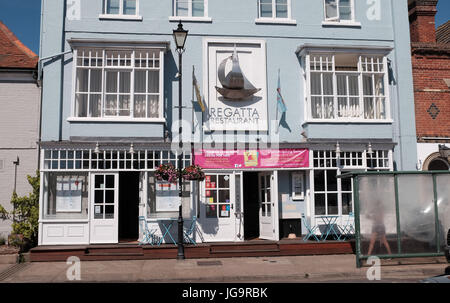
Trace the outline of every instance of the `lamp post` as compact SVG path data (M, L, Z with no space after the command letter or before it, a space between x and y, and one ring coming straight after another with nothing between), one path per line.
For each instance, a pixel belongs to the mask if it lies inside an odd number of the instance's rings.
M173 34L176 46L176 50L179 55L179 70L178 74L179 80L179 104L178 108L179 116L179 151L178 155L179 189L179 193L180 203L179 207L178 230L178 248L177 259L181 260L185 258L184 252L183 235L183 225L184 223L182 215L182 159L183 155L182 151L183 147L182 138L182 55L184 51L184 47L188 33L188 31L183 29L183 26L180 20L177 29L173 30Z

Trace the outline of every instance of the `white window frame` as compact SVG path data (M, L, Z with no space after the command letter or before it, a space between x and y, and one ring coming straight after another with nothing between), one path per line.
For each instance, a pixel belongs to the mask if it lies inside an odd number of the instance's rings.
M260 24L270 23L277 24L296 24L296 20L292 20L291 0L287 0L287 17L285 18L277 17L276 14L276 0L271 0L272 2L272 17L261 17L261 1L257 0L257 6L258 4L257 11L258 16L255 20L255 23Z
M212 18L208 16L209 12L208 11L208 1L210 0L203 0L204 2L204 16L198 17L200 16L192 16L192 0L185 0L183 1L188 1L188 16L177 16L177 11L176 9L178 0L173 0L172 3L172 16L169 16L169 21L177 22L180 21L202 22L212 22Z
M136 0L136 11L135 15L126 15L123 13L124 5L124 0L119 0L120 2L119 14L108 14L106 10L107 10L107 0L103 0L102 3L102 12L99 16L100 19L118 19L133 20L137 20L139 21L143 19L141 15L140 17L139 10L139 0Z
M367 52L359 52L348 50L344 52L348 54L353 54L358 57L358 71L336 71L335 66L335 55L343 52L336 51L332 52L324 50L312 50L305 53L305 66L304 70L306 71L306 102L307 109L305 112L305 123L321 122L362 123L392 123L390 108L390 91L387 58L387 54L383 52L379 52L367 50ZM363 71L362 62L362 57L382 57L383 72L379 72L377 73L385 75L383 80L384 86L385 110L385 119L375 119L364 118L364 106L363 75L368 74L375 74L378 72L374 72ZM334 118L313 118L312 113L311 79L311 72L328 73L333 73L333 78ZM339 117L338 114L339 110L338 105L337 82L337 74L353 74L358 75L358 80L360 112L359 117ZM317 71L311 71L311 56L332 56L332 70L323 70L321 64L321 70Z
M305 174L302 172L293 172L292 175L292 200L302 200L306 199L304 197L305 189L304 182ZM295 189L297 186L297 184L300 184L301 190L300 194L299 192L298 194Z
M165 122L164 113L164 49L160 47L138 47L134 48L126 47L122 48L105 46L100 47L96 46L82 46L80 47L74 47L73 73L71 98L72 97L71 115L66 121L73 122L87 121L90 122L139 122L145 123L152 122ZM138 51L144 51L147 50L159 50L159 107L158 118L134 118L134 79L135 71L140 69L135 68L135 59L134 54ZM101 105L101 117L89 117L89 105L87 105L87 117L78 117L76 111L76 97L77 89L76 80L78 68L90 69L95 68L91 66L87 67L78 67L78 53L80 49L90 50L88 49L96 50L101 49L103 54L103 63L101 68L95 67L97 69L101 69L102 73ZM130 116L109 116L104 114L106 95L106 73L108 70L117 71L131 71L130 88ZM131 66L107 66L106 61L106 51L132 51ZM88 89L90 89L90 81L88 84ZM142 70L152 70L148 68Z
M326 5L326 0L323 0L324 18L324 22L323 20L322 25L327 26L325 25L342 26L361 26L361 22L356 22L355 18L355 0L350 0L351 8L351 20L341 20L340 17L340 10L339 6L340 0L335 0L337 3L337 17L327 18Z

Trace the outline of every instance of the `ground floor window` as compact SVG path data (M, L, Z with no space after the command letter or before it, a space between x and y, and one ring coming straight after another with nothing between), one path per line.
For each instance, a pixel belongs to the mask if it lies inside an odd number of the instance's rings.
M353 210L353 182L352 178L338 178L344 173L356 170L362 170L366 171L373 170L390 170L392 153L388 150L352 151L343 151L339 152L327 150L329 151L313 151L313 171L314 205L313 209L316 216L329 215L349 215Z
M43 201L44 205L43 210L43 219L88 219L88 194L89 190L88 173L44 173L44 192Z
M180 198L179 197L179 188L178 183L171 183L164 181L158 181L155 177L153 172L148 172L147 179L147 218L171 218L178 217L179 213ZM183 213L191 209L190 200L191 185L189 181L183 181L182 199Z

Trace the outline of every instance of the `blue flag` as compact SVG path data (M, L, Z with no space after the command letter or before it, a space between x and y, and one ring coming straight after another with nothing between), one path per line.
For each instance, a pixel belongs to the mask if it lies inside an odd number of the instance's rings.
M287 109L286 105L281 94L280 77L280 73L278 73L278 77L277 94L277 104L278 108L281 113L285 113Z

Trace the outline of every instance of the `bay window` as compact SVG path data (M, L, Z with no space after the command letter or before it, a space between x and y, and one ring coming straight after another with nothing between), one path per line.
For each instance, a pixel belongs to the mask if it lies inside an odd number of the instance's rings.
M371 56L365 56L348 53L326 54L308 54L306 59L309 96L309 119L354 121L363 120L384 120L388 119L388 100L386 87L387 85L387 62L385 57L377 55Z
M324 0L324 7L325 21L338 22L353 22L355 18L354 7L354 0Z
M159 49L133 50L117 50L80 48L75 50L76 63L75 70L74 117L81 118L93 118L122 119L126 118L139 119L162 119L162 82L163 72L161 64L163 57L163 51Z

